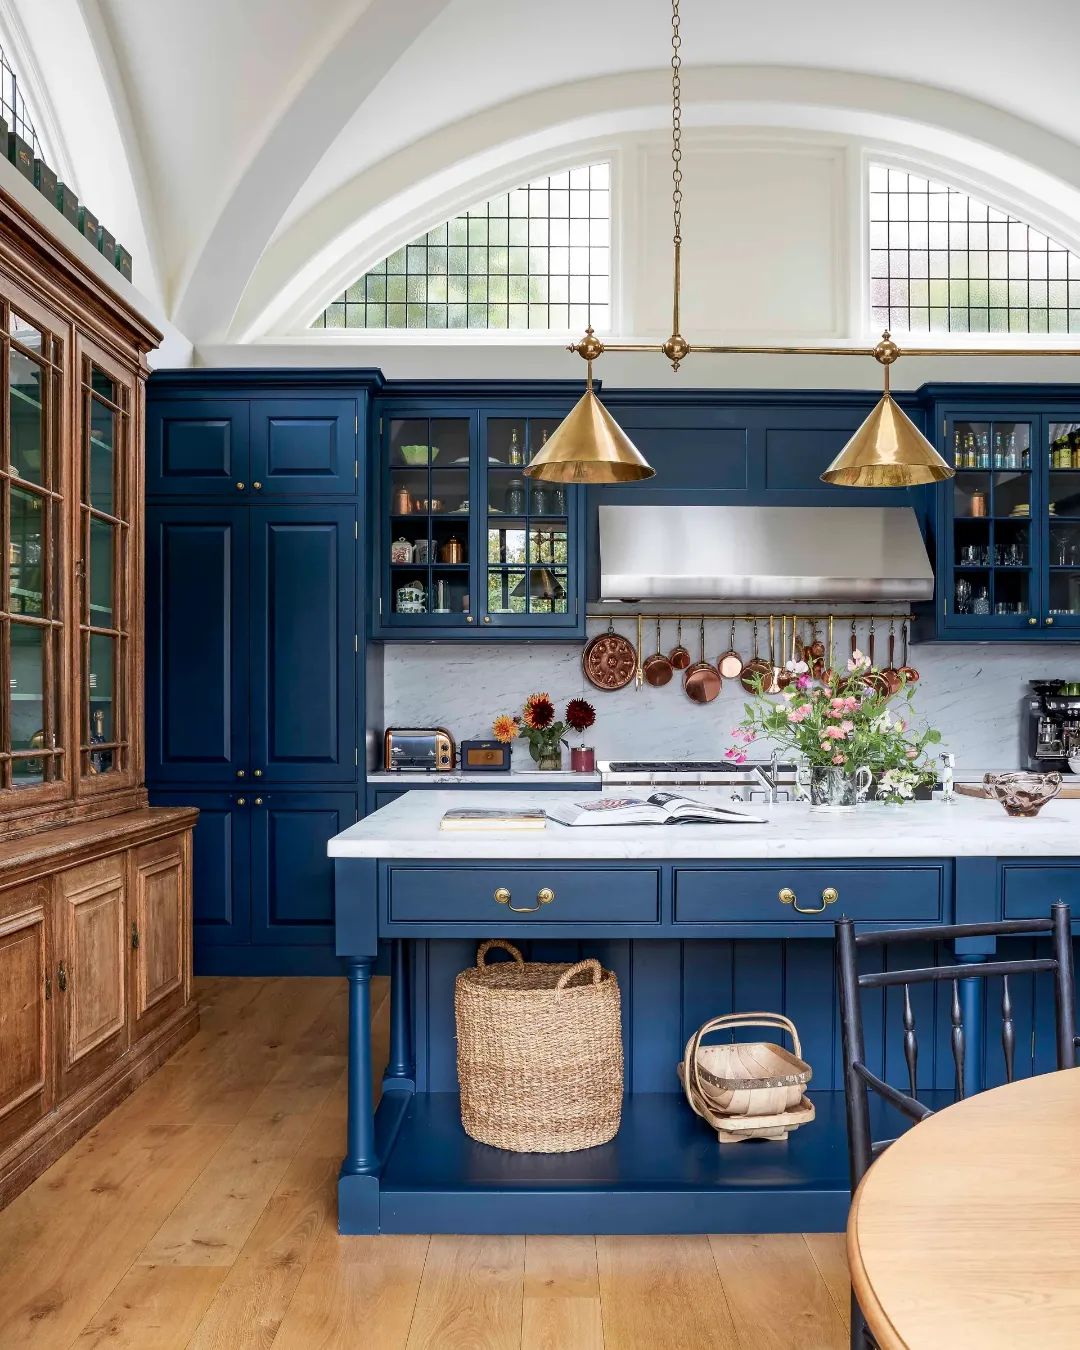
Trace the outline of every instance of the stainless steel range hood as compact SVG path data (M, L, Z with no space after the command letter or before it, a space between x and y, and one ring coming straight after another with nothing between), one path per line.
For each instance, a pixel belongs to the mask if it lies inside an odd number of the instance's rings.
M661 600L679 602L751 601L772 602L826 601L833 602L915 601L933 597L933 573L915 515L910 507L833 507L677 506L643 504L599 506L601 601Z

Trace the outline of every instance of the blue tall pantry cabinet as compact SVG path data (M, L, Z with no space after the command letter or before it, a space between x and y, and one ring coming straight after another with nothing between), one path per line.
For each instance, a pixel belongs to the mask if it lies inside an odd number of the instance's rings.
M334 973L332 878L325 840L358 818L363 809L364 607L367 541L364 490L371 393L382 383L378 372L311 373L189 371L157 374L149 382L147 420L147 776L153 802L199 806L194 867L196 969L203 973Z

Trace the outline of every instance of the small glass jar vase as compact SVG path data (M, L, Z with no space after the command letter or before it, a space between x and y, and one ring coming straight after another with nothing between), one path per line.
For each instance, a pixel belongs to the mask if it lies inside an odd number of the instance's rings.
M560 772L562 768L562 754L561 747L555 746L554 748L542 750L537 761L537 769L542 772Z
M510 515L525 515L525 483L523 478L512 478L507 485L504 508L506 513Z

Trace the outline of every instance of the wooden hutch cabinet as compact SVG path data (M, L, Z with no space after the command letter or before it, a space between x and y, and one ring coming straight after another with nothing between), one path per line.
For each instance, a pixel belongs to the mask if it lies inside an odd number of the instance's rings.
M10 199L0 192L0 1204L28 1183L198 1027L198 1012L191 998L191 833L196 811L148 808L143 778L143 459L146 358L161 336Z

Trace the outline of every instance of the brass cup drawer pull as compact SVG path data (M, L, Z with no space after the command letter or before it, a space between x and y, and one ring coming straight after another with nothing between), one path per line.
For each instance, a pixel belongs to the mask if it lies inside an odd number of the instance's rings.
M507 887L500 887L495 890L493 898L499 904L507 906L511 911L519 913L528 913L535 912L545 905L552 903L555 898L555 893L550 887L543 887L537 892L536 899L537 903L529 906L517 906L512 903L512 893Z
M838 898L838 889L830 886L823 889L821 893L821 902L819 906L805 907L800 905L795 891L787 886L779 890L778 897L781 904L792 905L795 911L804 914L813 914L822 913L828 905L835 903Z

